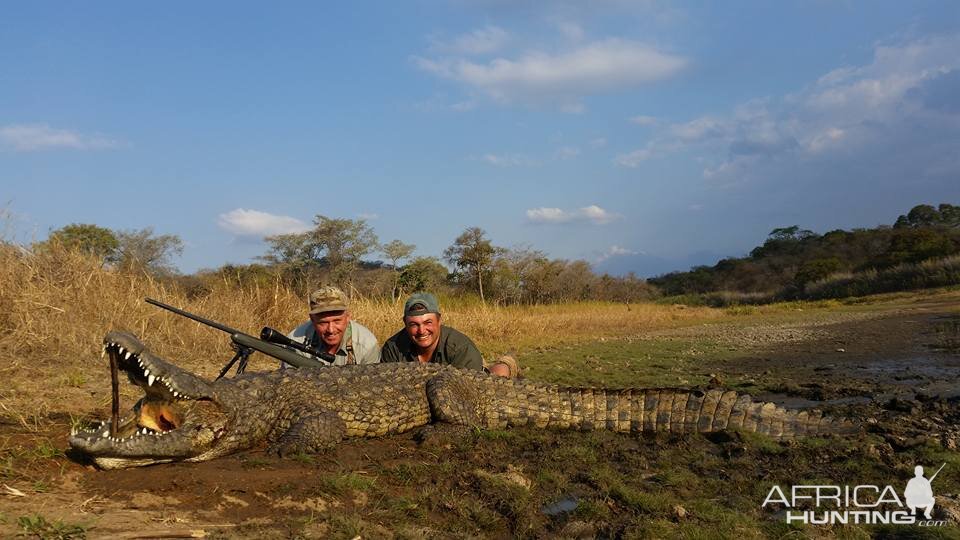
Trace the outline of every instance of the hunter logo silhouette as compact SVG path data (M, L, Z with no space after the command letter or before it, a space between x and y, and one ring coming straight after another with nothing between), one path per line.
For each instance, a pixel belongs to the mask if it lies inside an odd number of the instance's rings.
M904 491L904 496L906 504L912 513L916 513L917 509L921 508L924 509L924 515L927 520L932 519L931 515L935 502L931 484L936 477L945 465L945 463L928 479L923 476L924 470L922 466L918 465L915 468L915 477L910 479Z

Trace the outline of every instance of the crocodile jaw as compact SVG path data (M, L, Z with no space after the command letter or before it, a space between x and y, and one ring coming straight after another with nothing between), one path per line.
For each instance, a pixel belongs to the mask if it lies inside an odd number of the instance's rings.
M73 431L68 442L72 448L89 457L99 468L112 469L139 466L175 461L208 459L230 451L225 449L218 451L217 444L227 429L228 415L216 398L211 385L198 377L152 354L139 340L127 333L111 332L104 338L104 351L116 359L119 369L126 374L130 382L143 390L145 395L121 422L116 433L110 434L109 421L101 421L89 429Z

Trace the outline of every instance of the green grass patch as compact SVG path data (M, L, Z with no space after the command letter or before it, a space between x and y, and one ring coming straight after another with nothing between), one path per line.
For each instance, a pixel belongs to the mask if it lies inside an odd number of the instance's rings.
M32 456L36 459L54 459L64 456L64 452L56 447L52 442L44 438L37 443L32 452Z
M529 379L565 385L615 388L649 386L692 386L706 383L709 378L709 373L697 373L704 358L712 363L731 358L740 353L709 339L689 339L669 338L655 340L619 339L581 344L529 352L521 355L518 359Z
M336 495L342 495L354 491L358 491L365 492L371 489L375 483L374 479L354 473L343 473L341 474L325 475L320 478L318 484L320 489L325 492Z
M20 516L17 521L19 527L23 532L26 535L47 540L62 540L81 539L86 537L87 526L80 524L69 524L59 520L53 521L49 521L43 516L39 514L28 515Z

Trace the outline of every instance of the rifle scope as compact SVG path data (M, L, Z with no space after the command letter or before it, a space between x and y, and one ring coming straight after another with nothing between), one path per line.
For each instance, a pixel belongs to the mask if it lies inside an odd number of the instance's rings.
M327 362L331 362L335 361L335 355L325 352L319 351L307 345L291 339L282 333L270 327L263 327L260 334L260 339L272 343L289 347L320 358Z

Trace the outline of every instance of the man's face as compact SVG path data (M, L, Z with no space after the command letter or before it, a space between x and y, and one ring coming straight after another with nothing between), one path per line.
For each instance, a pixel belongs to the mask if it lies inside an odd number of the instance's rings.
M438 314L430 313L424 315L412 316L404 316L405 331L415 346L422 350L428 349L434 345L440 336L440 319Z
M340 345L344 333L350 320L350 315L348 311L333 311L310 315L310 318L317 333L325 344L329 346Z

